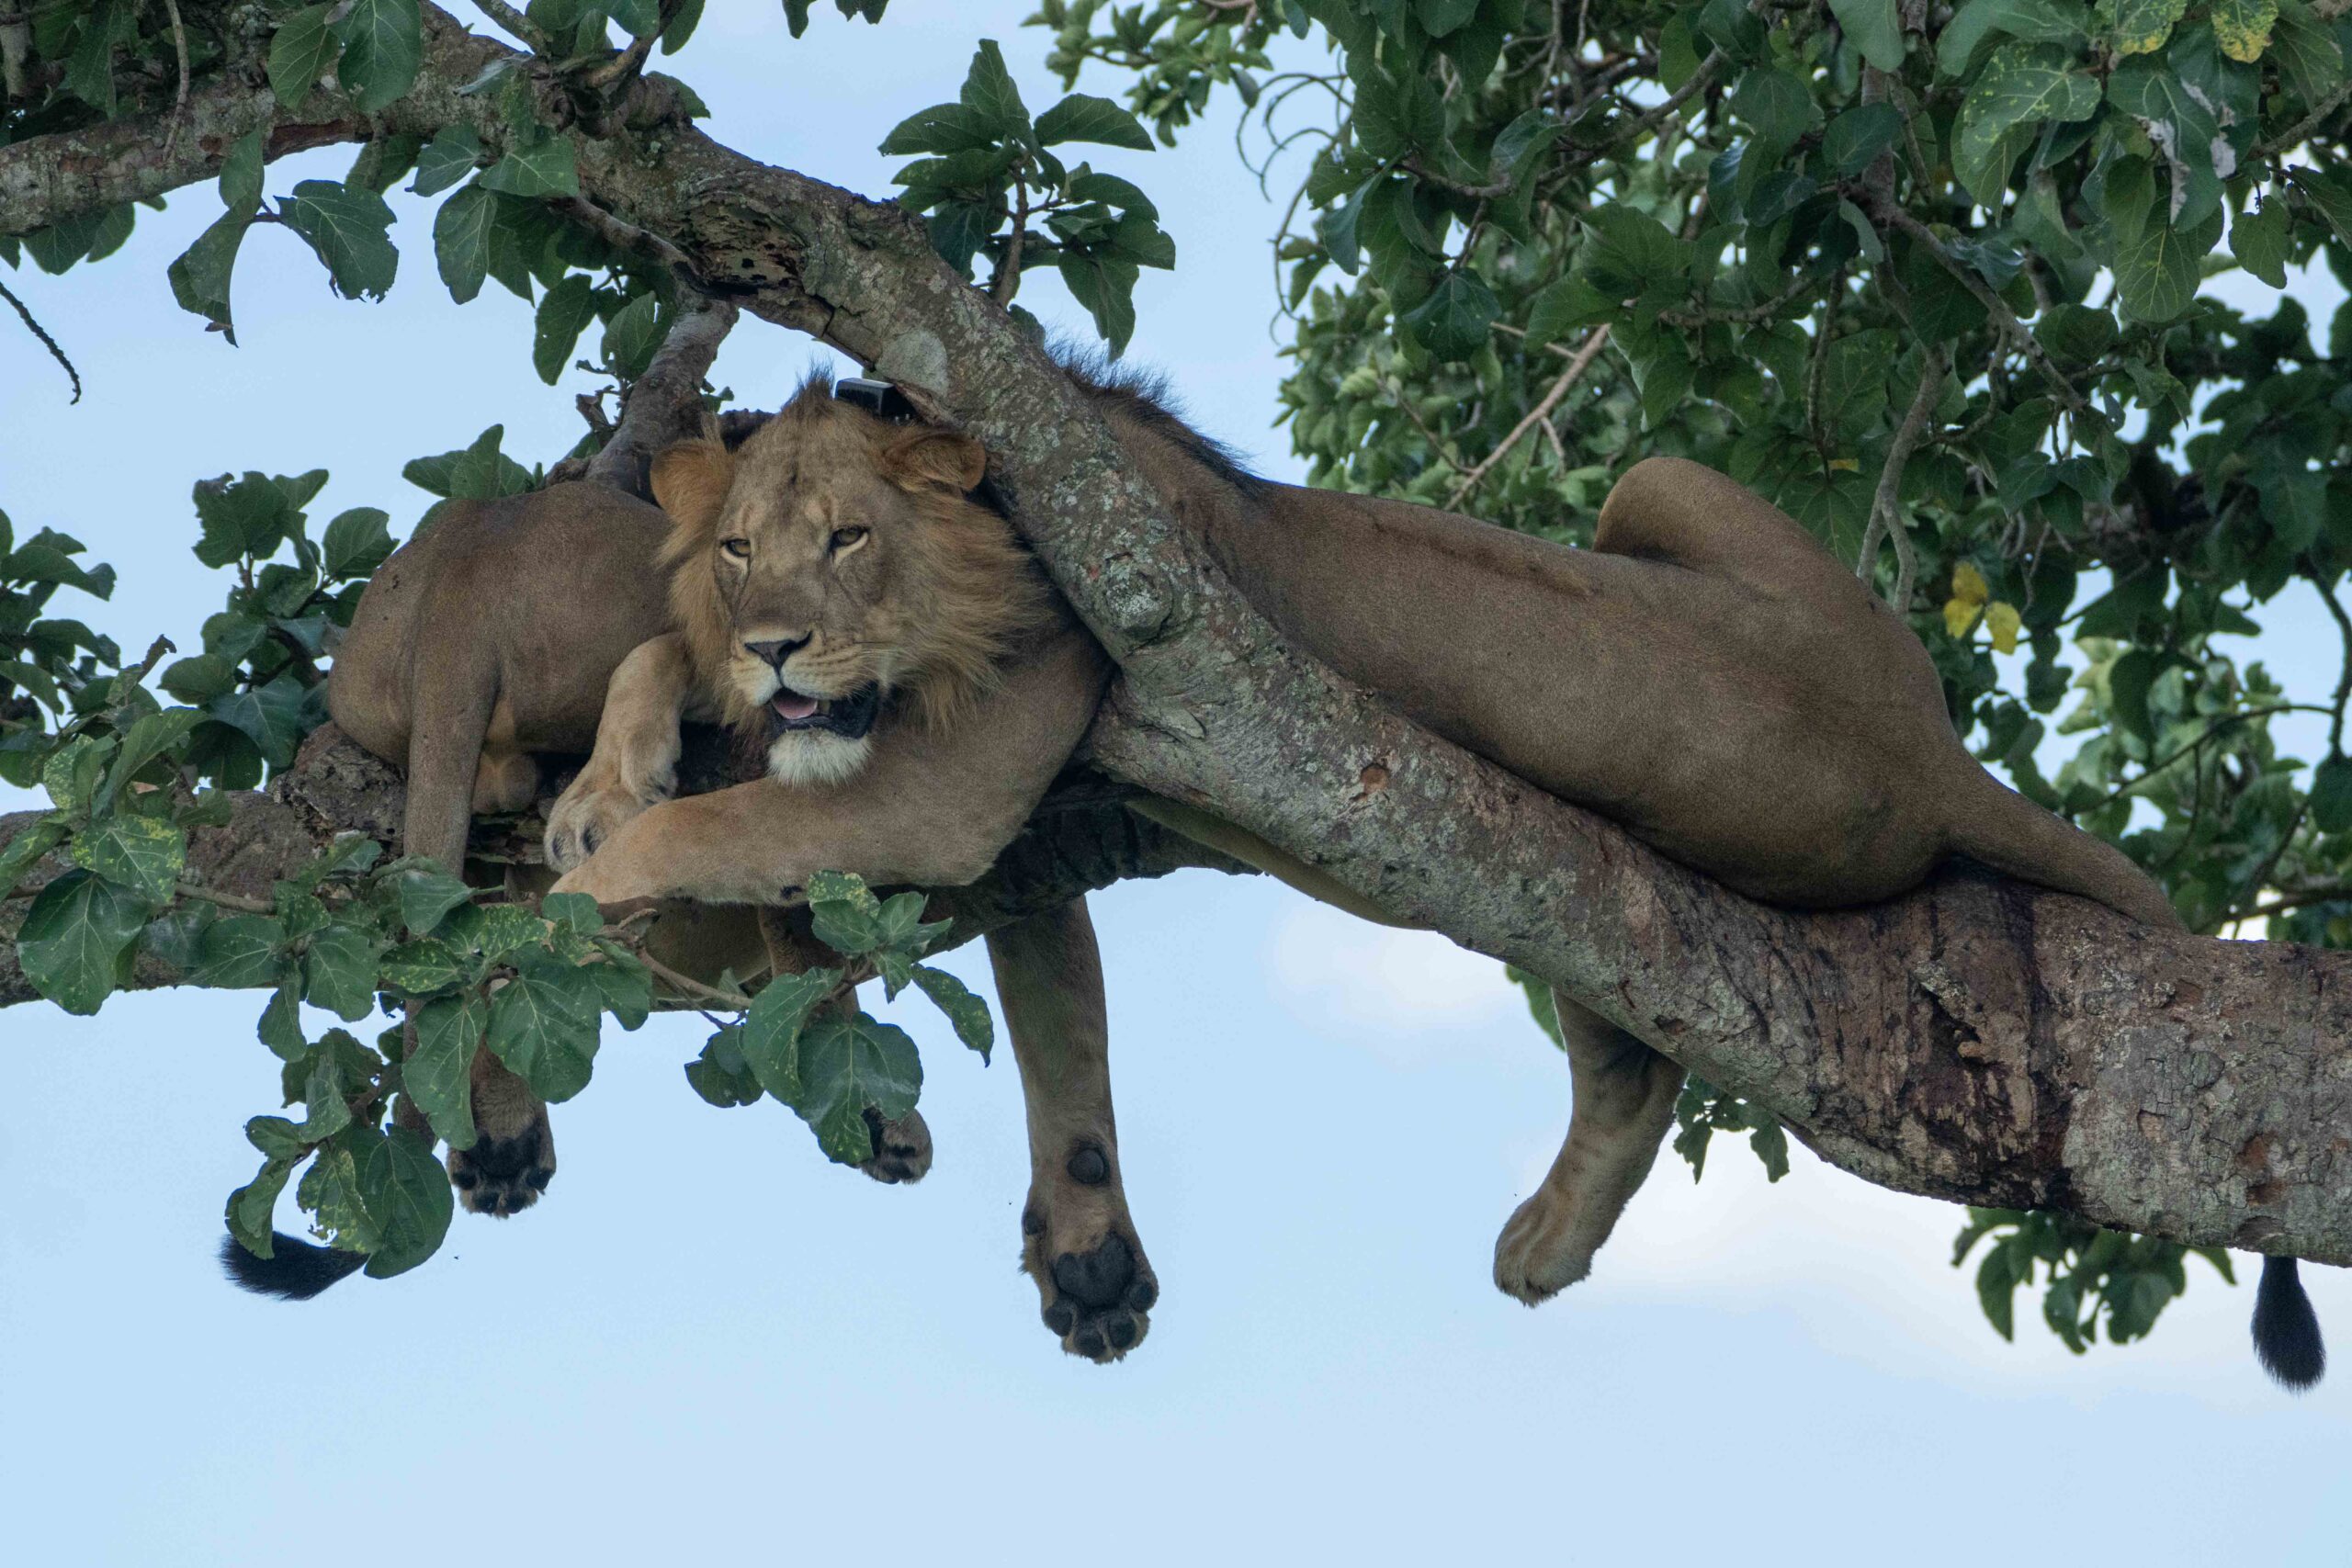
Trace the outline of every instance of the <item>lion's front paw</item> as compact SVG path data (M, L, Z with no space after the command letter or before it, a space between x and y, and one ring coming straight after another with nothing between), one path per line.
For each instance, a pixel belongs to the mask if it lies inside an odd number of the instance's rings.
M921 1180L932 1167L933 1154L933 1142L926 1123L919 1111L911 1111L897 1121L887 1121L870 1106L863 1112L873 1142L873 1156L858 1168L875 1180L888 1184L910 1184Z
M1495 1248L1494 1279L1498 1289L1532 1308L1588 1276L1599 1246L1606 1238L1613 1214L1596 1222L1572 1196L1563 1196L1546 1186L1518 1206L1499 1234Z
M449 1151L447 1167L463 1206L470 1212L503 1218L532 1206L552 1179L556 1165L550 1122L543 1104L520 1129L505 1136L481 1130L471 1149Z
M561 872L571 872L585 863L594 851L637 816L670 796L671 788L661 782L641 792L594 781L590 772L583 772L565 791L549 813L543 848L548 863Z
M1105 1365L1119 1359L1143 1341L1159 1292L1157 1280L1133 1228L1122 1193L1115 1186L1081 1186L1056 1181L1034 1186L1023 1216L1023 1268L1040 1289L1043 1321L1069 1352Z

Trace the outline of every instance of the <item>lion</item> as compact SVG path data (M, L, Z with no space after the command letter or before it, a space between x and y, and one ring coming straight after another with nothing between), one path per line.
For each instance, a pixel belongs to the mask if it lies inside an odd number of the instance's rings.
M1629 467L1603 502L1592 549L1572 549L1433 508L1261 479L1174 418L1145 388L1074 370L1142 478L1293 644L1419 724L1567 801L1604 814L1653 848L1752 898L1798 908L1866 905L1905 892L1956 855L2165 929L2180 925L2161 889L2121 853L1999 784L1968 752L1951 726L1930 658L1908 626L1795 522L1728 478L1681 458L1652 457ZM655 461L653 491L680 531L668 551L681 631L617 673L595 756L556 810L548 852L567 890L611 906L660 897L787 903L823 868L916 886L959 885L985 872L1080 747L1108 687L1111 665L989 502L981 446L952 429L898 426L809 389L737 452L707 440L674 446ZM1574 1106L1559 1158L1497 1239L1495 1283L1531 1306L1584 1278L1671 1125L1681 1068L1557 992ZM650 805L624 781L659 773L687 691L717 684L732 713L764 716L773 778ZM2257 1304L2256 1339L2265 1365L2290 1384L2316 1380L2320 1341L2290 1259L2269 1258ZM1390 919L1319 871L1197 808L1157 801L1145 813L1358 913ZM1076 1294L1033 1263L1052 1327Z
M671 604L660 558L674 530L660 509L603 483L571 482L500 501L451 502L385 562L365 592L328 679L328 712L345 735L407 772L402 852L460 868L473 814L526 810L538 795L541 756L585 754L594 739L613 672L627 654L667 629ZM479 1136L470 1149L448 1151L448 1172L469 1211L505 1218L533 1205L557 1168L547 1105L486 1049L473 1063L472 1105ZM770 968L769 947L746 911L668 908L648 933L650 948L671 966L708 978L728 969L754 977ZM362 1266L366 1258L278 1235L267 1260L227 1241L222 1255L236 1282L263 1293L306 1299ZM876 1127L875 1156L861 1168L884 1181L917 1181L930 1167L933 1145L919 1112ZM1085 919L1039 917L1055 932Z

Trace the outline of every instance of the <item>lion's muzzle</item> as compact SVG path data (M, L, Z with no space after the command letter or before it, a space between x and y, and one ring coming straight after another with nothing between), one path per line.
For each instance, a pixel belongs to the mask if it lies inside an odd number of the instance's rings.
M870 683L836 697L818 697L780 685L766 703L771 740L791 733L821 731L851 739L861 739L870 731L877 715L881 695L879 684Z

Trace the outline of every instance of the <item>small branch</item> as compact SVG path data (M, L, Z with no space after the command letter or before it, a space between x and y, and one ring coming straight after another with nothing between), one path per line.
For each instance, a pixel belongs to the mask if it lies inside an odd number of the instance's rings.
M40 323L22 301L4 285L0 283L0 298L15 309L28 328L68 375L73 386L72 403L79 403L83 394L82 383L76 369L58 344Z
M1611 329L1605 324L1593 328L1543 400L1465 476L1448 497L1447 510L1457 509L1494 467L1531 431L1544 423L1587 371L1607 343Z
M1847 181L1840 186L1849 196L1860 195L1871 204L1873 218L1893 225L1927 248L1931 256L1984 307L1998 325L2005 339L2018 345L2058 392L2071 412L2085 412L2087 406L2067 377L2059 369L2040 343L2028 332L2006 301L1970 268L1951 254L1932 231L1892 198Z
M651 458L669 445L697 434L704 423L702 389L719 349L738 316L733 303L692 294L645 371L629 389L609 438L585 467L582 478L641 496L647 495L647 477Z
M1000 263L990 288L990 296L1000 307L1009 306L1017 289L1023 258L1026 224L1031 212L1025 178L1016 175L1016 208L1012 231L1005 253Z
M273 915L277 908L272 900L252 898L209 888L186 879L182 879L175 884L175 894L233 910L258 915Z
M1926 355L1915 396L1889 449L1877 489L1857 569L1866 586L1874 581L1877 551L1882 537L1892 536L1898 561L1896 583L1891 604L1898 615L1908 615L1917 572L1917 554L1899 500L1900 484L1907 462L1920 444L1947 370L1940 344Z
M753 998L747 995L710 987L665 965L644 952L640 942L634 949L637 957L654 976L684 997L694 998L729 1010L741 1012L752 1005Z
M2334 696L2329 744L2331 756L2341 756L2347 700L2352 700L2352 622L2333 589L2314 575L2311 580L2338 627L2344 649L2342 671Z
M164 0L175 48L177 76L175 97L164 152L164 160L169 161L187 118L190 85L190 68L187 37L176 0Z
M591 231L610 245L675 270L684 280L699 288L705 286L694 261L671 242L623 220L582 197L551 198L547 204L550 209Z
M534 53L551 61L558 58L559 51L556 43L547 32L503 0L476 0L477 7L511 35L523 40Z
M2268 159L2301 144L2320 129L2352 96L2352 79L2338 85L2303 118L2278 136L2256 144L2249 156L2256 159Z

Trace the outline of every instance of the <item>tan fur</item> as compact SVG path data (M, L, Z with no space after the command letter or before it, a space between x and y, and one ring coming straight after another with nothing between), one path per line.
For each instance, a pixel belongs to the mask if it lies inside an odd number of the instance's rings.
M385 563L364 594L328 681L329 712L345 735L408 772L403 850L460 869L472 813L526 809L537 796L541 755L582 754L595 741L609 687L627 656L664 644L672 605L659 558L674 530L661 510L599 484L570 483L503 501L454 503ZM534 1203L556 1167L548 1117L538 1099L486 1050L476 1060L475 1109L480 1139L471 1150L450 1152L448 1167L468 1209L504 1217ZM649 946L667 965L708 981L726 970L755 979L765 950L746 913L672 904L648 932ZM684 682L662 688L659 671L632 666L616 709L628 723L628 691L656 688L660 726L673 738L668 753L607 782L639 808L673 790L677 717L695 707Z
M1592 551L1571 550L1430 508L1250 480L1146 400L1114 388L1095 390L1135 466L1257 606L1302 649L1421 724L1565 799L1602 812L1663 852L1757 898L1805 908L1869 903L1904 892L1953 854L2098 901L2146 923L2177 924L2161 891L2124 856L1996 784L1951 731L1936 672L1916 637L1792 520L1724 477L1680 459L1649 459L1626 471L1604 506ZM812 792L761 783L657 806L632 819L559 886L611 903L666 896L789 902L817 869L852 870L875 881L938 886L970 880L989 866L1082 739L1106 682L1104 659L1066 617L1014 656L963 717L877 728L857 779ZM1579 1278L1655 1156L1680 1078L1679 1068L1561 997L1577 1107L1559 1162L1498 1242L1497 1283L1531 1303ZM1144 808L1319 896L1379 915L1321 872L1191 807ZM729 508L809 482L805 465L730 475ZM872 465L875 447L846 442L806 448L805 458ZM1026 592L1020 575L1000 570L998 590ZM845 488L876 480L865 471L826 481Z

